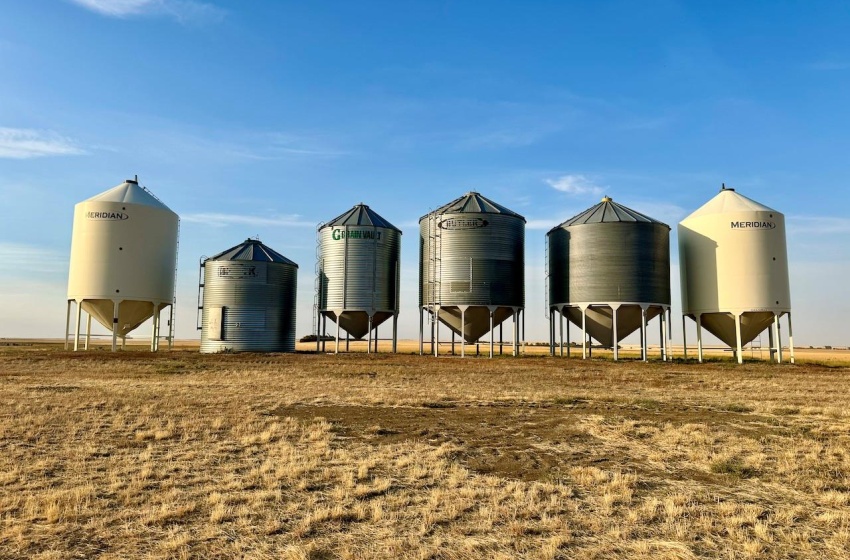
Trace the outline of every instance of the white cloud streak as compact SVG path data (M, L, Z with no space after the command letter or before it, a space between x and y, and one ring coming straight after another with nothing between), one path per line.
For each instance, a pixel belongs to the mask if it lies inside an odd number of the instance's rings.
M0 158L15 159L26 159L50 156L79 155L87 153L71 140L51 131L46 131L0 127Z
M43 247L25 244L5 242L0 242L0 275L16 277L18 276L27 277L32 274L32 268L35 263L40 273L56 273L65 270L70 254Z
M566 220L544 219L529 219L526 223L526 229L531 230L544 230L548 231L564 221Z
M675 229L678 223L687 216L688 211L680 206L671 203L652 201L639 201L632 204L627 204L627 206L651 218L665 223Z
M181 220L185 222L197 223L215 227L225 227L233 225L245 225L261 227L316 227L317 223L307 221L298 215L283 215L271 217L264 217L238 214L216 213L195 213L193 214L181 214Z
M127 18L139 16L165 16L170 17L182 23L189 22L203 23L220 21L224 17L225 11L211 4L194 0L68 0L83 8L108 17L121 18Z
M810 64L809 68L820 71L841 71L850 69L850 61L836 60L822 60Z
M558 191L573 195L583 195L588 194L597 195L602 194L603 188L597 185L590 179L583 175L577 174L571 174L569 175L564 175L555 179L546 179L545 182L554 189Z
M797 235L802 234L819 235L850 234L850 219L846 218L821 216L788 216L787 232Z

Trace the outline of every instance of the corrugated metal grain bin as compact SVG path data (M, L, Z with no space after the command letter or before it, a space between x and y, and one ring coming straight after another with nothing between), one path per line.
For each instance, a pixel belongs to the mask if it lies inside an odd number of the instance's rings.
M399 308L399 287L401 230L391 224L368 206L361 203L318 228L318 254L316 288L316 302L323 335L326 330L325 317L337 322L337 343L340 327L353 338L359 340L368 335L370 352L373 332L377 351L377 328L388 319L393 317L393 352L396 348L397 319Z
M519 341L517 321L524 309L525 297L524 268L525 218L475 192L470 192L420 218L420 352L424 335L422 313L428 311L432 320L432 345L436 354L439 346L439 322L446 324L453 333L461 337L463 354L463 343L474 343L489 332L492 352L493 330L508 318L514 317L514 351Z
M637 330L641 330L643 358L646 357L646 322L660 315L663 324L670 307L670 277L669 226L615 202L606 196L601 202L547 232L548 286L551 352L554 352L554 320L556 311L606 347L614 348L615 360L618 356L618 342ZM666 358L667 337L662 334L660 342L662 357ZM563 336L563 320L560 329Z
M224 351L291 352L295 350L296 293L298 265L257 240L250 239L203 261L199 300L201 312L201 353L208 353Z

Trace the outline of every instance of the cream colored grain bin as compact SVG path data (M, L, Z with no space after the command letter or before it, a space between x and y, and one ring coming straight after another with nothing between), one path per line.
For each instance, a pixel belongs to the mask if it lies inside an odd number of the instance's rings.
M784 214L750 199L724 186L720 193L681 222L678 231L683 317L690 317L696 322L700 360L702 360L702 327L734 349L739 363L743 360L742 348L768 328L772 356L781 361L783 354L778 320L783 314L788 316L790 354L793 363L793 343L791 327L791 305Z
M118 336L125 342L127 334L153 316L151 343L152 352L158 349L161 310L170 307L168 342L172 343L173 312L179 217L136 180L130 179L115 187L75 205L70 264L66 326L66 349L68 341L72 302L76 302L76 317L74 335L74 350L79 349L81 312L87 312L86 349L89 342L92 317L112 332L112 347L115 351Z

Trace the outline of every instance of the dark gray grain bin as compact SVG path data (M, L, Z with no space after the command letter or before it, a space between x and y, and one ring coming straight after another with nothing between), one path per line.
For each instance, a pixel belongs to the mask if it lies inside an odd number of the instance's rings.
M246 241L212 257L203 260L200 286L199 307L202 311L201 324L201 353L226 351L291 352L295 350L296 292L298 265L254 238Z
M399 279L401 230L386 220L368 206L361 203L318 228L318 254L316 288L316 301L322 335L326 330L325 318L329 318L356 340L368 335L370 352L373 331L377 343L377 327L389 318L393 317L393 351L396 351L397 319L399 308Z
M524 272L525 218L475 192L469 192L419 219L420 229L420 352L424 335L422 313L428 311L432 320L432 346L436 354L439 346L439 322L445 323L454 334L460 335L463 354L463 342L474 343L489 332L492 352L493 330L508 318L514 317L514 352L519 341L517 322L525 304Z
M548 258L548 298L550 314L550 338L552 353L555 345L554 327L555 311L581 328L605 347L614 348L616 359L618 342L640 328L642 335L642 354L646 357L645 323L660 314L663 324L670 307L670 279L669 226L615 202L606 196L601 202L547 232ZM662 354L666 356L666 336L661 335Z

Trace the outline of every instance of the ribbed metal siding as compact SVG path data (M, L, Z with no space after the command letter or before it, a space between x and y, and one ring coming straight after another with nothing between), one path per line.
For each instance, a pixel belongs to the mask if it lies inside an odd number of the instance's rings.
M601 222L563 227L549 232L549 305L597 302L637 302L669 305L671 301L670 287L669 229L665 224L638 222Z
M202 319L201 352L215 352L227 349L235 351L277 352L293 352L295 348L295 335L297 268L291 264L251 261L207 261L204 265L205 286ZM210 319L210 308L222 308L222 340L211 340Z
M473 305L491 305L507 307L524 307L524 251L525 223L523 219L515 216L486 213L461 213L424 216L420 221L420 306L438 304L442 306ZM450 225L453 221L464 225L455 229Z
M396 230L371 226L330 226L320 230L320 276L319 309L323 311L330 309L360 310L368 312L374 310L398 312L399 306L398 266L400 258L400 234ZM363 238L361 232L368 232L373 238Z

